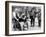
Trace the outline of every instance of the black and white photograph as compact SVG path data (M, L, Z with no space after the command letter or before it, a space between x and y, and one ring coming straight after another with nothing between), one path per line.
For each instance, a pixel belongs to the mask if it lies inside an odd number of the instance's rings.
M32 30L36 30L41 28L41 7L37 7L27 6L12 6L12 21L13 27L13 31L27 31L30 30L28 31Z
M38 33L44 33L44 3L38 3L40 4L36 3L38 4L34 3L28 3L30 2L26 3L20 2L22 3L18 2L10 2L9 5L9 29L8 27L9 31L9 34L29 34L29 33L31 34L35 33L33 34Z

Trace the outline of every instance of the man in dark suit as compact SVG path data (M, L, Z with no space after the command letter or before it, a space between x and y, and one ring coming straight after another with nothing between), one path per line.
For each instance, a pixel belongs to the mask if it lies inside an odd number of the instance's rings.
M35 21L35 17L36 13L35 11L35 7L33 7L30 12L30 16L31 22L31 27L34 27L35 23L34 25ZM32 26L32 24L33 24L33 25Z

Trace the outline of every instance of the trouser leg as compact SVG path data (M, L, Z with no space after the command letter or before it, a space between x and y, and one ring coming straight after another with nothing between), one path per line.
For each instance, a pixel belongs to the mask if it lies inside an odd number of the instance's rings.
M34 27L35 20L33 17L33 25Z
M33 18L32 20L33 17L31 15L31 26L32 28Z
M39 28L41 25L41 20L39 20Z
M31 27L32 25L32 18L31 20Z

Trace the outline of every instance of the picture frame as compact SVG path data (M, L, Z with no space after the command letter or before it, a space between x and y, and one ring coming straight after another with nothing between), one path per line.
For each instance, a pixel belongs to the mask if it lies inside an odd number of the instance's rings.
M45 3L37 3L37 2L20 2L20 1L5 1L5 34L6 36L16 36L16 35L18 36L18 35L33 35L33 34L45 34ZM39 12L37 13L37 11L41 10L40 14L41 14L41 17L40 17L41 18L41 22L39 21L39 19L38 20L39 22L38 23L42 23L40 24L42 26L37 28L37 27L35 28L35 26L30 28L29 28L30 26L29 24L27 25L26 26L28 29L25 28L25 22L24 22L24 25L21 27L22 29L18 30L20 28L19 26L18 29L14 28L12 32L13 24L12 23L13 21L12 20L15 20L13 18L14 17L14 14L16 15L14 12L15 12L18 14L16 11L17 10L18 12L22 12L22 14L20 14L20 16L23 15L23 12L25 12L26 14L25 14L26 16L24 16L29 19L28 14L29 14L29 16L31 16L31 18L30 19L33 20L34 18L32 18L33 17L33 15L32 16L30 15L30 13L29 13L31 9L35 9L36 8L35 12L36 11L36 17L38 17L39 15L37 16L37 15ZM25 28L25 30L23 28ZM36 10L39 9L39 10ZM17 25L20 26L20 25ZM27 20L26 21L27 22ZM33 21L32 22L33 23ZM20 22L19 22L21 24ZM32 12L33 13L33 12ZM20 17L19 17L20 18ZM32 18L32 19L31 18ZM24 20L25 21L25 20ZM30 21L30 20L29 20ZM11 22L12 21L12 22ZM17 22L16 22L17 23ZM15 25L16 26L16 25ZM27 27L28 26L28 27ZM23 27L23 28L22 27ZM40 29L39 29L40 28ZM36 30L35 30L36 29Z

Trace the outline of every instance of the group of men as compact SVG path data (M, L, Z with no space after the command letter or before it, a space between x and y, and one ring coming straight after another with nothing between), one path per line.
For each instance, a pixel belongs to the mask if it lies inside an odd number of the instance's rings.
M32 7L32 8L29 12L28 10L28 6L25 10L25 12L21 11L21 8L16 8L14 12L13 11L13 16L12 20L14 24L13 27L15 30L19 30L19 31L23 30L21 28L21 26L19 22L23 22L26 23L28 21L26 20L30 18L31 22L30 20L31 26L32 27L36 26L35 25L35 17L39 18L38 19L38 22L39 26L38 24L39 28L41 26L40 22L41 24L41 16L40 18L41 14L39 9L39 11L36 11L36 7ZM28 16L29 13L29 18ZM32 26L32 24L33 24L33 25Z

